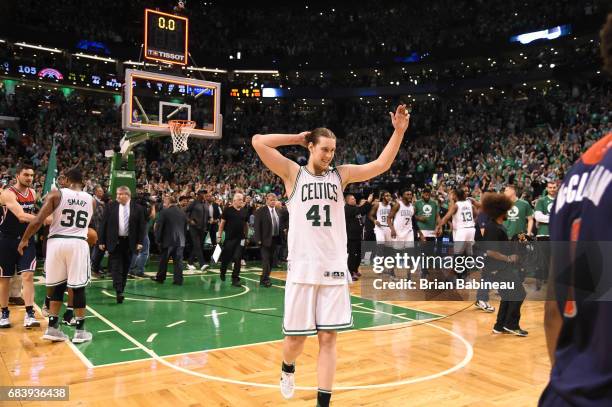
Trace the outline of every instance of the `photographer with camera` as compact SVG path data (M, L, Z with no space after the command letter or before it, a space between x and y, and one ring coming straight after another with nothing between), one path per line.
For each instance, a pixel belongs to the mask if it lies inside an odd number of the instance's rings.
M148 192L143 192L137 196L136 201L144 210L145 220L146 224L145 229L145 234L143 242L143 247L141 251L133 254L130 267L130 276L144 277L144 273L150 252L150 241L149 232L156 216L156 212L155 201Z

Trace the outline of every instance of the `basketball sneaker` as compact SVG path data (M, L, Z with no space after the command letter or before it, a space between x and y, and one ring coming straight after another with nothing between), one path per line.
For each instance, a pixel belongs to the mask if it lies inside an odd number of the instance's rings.
M65 341L66 340L70 338L58 328L48 327L43 336L42 339L49 340L55 342Z
M280 389L282 395L285 399L289 399L293 397L295 389L295 384L294 373L285 372L284 370L281 370Z
M3 309L1 316L0 317L0 328L10 328L11 324L10 323L9 316L9 312L8 310L4 311Z
M91 341L93 337L92 333L89 332L85 330L76 330L76 332L72 340L73 343L83 343L89 341Z
M27 328L38 327L40 326L40 322L35 318L35 313L29 314L26 311L24 318L24 327Z
M509 333L513 334L517 336L524 337L528 336L528 331L526 331L518 327L515 329L510 329L506 327L504 327L504 330Z
M186 267L189 270L195 270L196 268L195 266L191 264L187 264Z
M486 312L487 312L491 313L495 311L495 307L491 306L487 301L477 300L474 305L478 308Z
M205 264L201 266L200 271L205 272L209 267L209 265L207 264Z

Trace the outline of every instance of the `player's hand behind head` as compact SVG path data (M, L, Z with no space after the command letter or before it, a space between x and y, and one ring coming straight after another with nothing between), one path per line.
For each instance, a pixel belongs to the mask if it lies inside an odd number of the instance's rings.
M311 132L309 131L305 131L298 134L298 135L302 141L301 141L300 145L306 148L308 148L308 141L307 143L306 138Z

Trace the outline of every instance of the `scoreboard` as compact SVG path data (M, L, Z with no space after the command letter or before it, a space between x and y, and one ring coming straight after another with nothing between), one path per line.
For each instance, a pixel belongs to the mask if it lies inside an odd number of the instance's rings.
M150 9L145 9L145 32L144 55L146 59L171 64L187 65L188 61L188 18L166 13Z
M233 97L262 97L262 94L261 89L257 88L249 89L251 88L232 88L230 91L230 96Z

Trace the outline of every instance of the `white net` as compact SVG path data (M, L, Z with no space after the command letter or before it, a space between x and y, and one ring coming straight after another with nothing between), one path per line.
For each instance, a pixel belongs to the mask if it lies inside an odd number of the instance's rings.
M173 153L188 151L188 139L196 125L195 121L183 120L172 120L168 122L171 133L172 140L173 146Z

